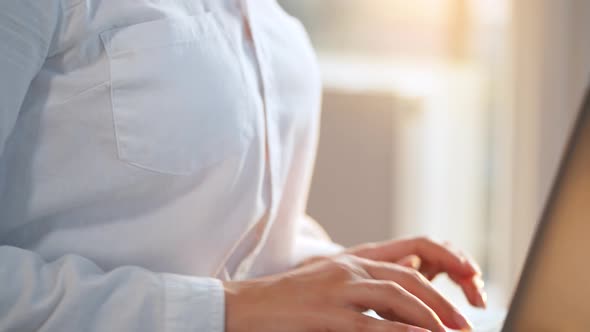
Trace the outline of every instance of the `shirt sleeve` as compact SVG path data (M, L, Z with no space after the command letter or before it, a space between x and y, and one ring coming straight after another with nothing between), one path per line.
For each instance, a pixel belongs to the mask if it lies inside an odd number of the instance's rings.
M47 262L33 252L13 247L0 247L0 278L5 286L0 289L0 330L25 332L32 331L105 331L154 332L158 331L173 332L224 332L224 292L221 282L215 279L190 277L168 274L158 274L136 267L122 267L106 273L90 261L79 256L69 255L52 262Z
M0 331L41 331L45 332L64 331L193 332L224 332L224 294L221 281L210 278L194 278L168 274L158 274L136 267L124 267L108 272L102 270L94 263L82 257L70 255L51 262L46 261L34 252L7 246L0 246L0 279L3 285L0 289ZM0 157L14 127L29 87L51 51L62 9L60 0L1 0L0 8Z
M333 242L323 228L313 219L307 215L304 215L299 222L298 227L297 235L295 239L293 260L297 265L312 257L323 256L330 256L338 254L344 250L342 246Z

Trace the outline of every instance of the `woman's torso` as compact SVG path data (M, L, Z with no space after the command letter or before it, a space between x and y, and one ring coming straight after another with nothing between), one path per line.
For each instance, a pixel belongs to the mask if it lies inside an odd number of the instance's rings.
M296 219L303 210L316 137L320 94L318 73L308 40L300 24L283 12L274 0L239 1L235 0L151 0L63 0L60 20L46 61L30 87L15 128L0 159L0 243L33 250L49 260L71 253L88 257L107 270L124 265L138 265L157 271L202 275L232 274L245 257L265 242L271 228L283 228L283 238L266 245L278 263L287 255ZM244 5L251 24L253 43L249 44L243 28Z

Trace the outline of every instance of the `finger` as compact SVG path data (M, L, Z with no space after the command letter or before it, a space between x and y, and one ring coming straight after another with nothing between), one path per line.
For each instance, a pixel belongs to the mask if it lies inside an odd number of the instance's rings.
M357 313L342 309L333 311L330 315L332 317L326 322L330 325L325 326L322 330L329 331L356 332L360 331L377 332L430 332L430 331L422 328L401 323L384 320L379 320L365 315L361 313Z
M476 275L471 278L467 278L457 277L449 273L450 278L458 285L462 288L463 292L471 305L482 308L487 308L487 295L484 289L484 283L480 275ZM439 274L444 271L433 265L423 264L420 271L427 280L431 281Z
M470 304L476 307L483 308L487 308L487 295L484 288L484 283L480 276L475 276L472 278L462 279L451 277L451 279L461 287L466 297Z
M359 247L353 248L352 253L357 256L378 261L396 262L410 255L416 255L420 257L422 261L435 266L448 273L461 278L471 277L480 273L479 269L474 266L467 258L455 252L450 248L431 239L422 237L374 244L369 244Z
M338 308L322 306L323 307L310 308L309 313L301 316L297 327L291 326L285 326L284 331L323 331L356 332L363 331L370 332L430 332L421 328L415 327L401 323L381 320L365 315L360 312L356 312L342 308Z
M439 263L435 262L432 265L427 262L423 264L424 268L422 272L429 280L433 280L436 276L444 272L445 272L453 279L466 279L466 275L470 276L467 279L470 279L475 276L481 277L482 273L481 269L472 257L459 250L455 249L449 242L445 242L441 245L457 257L464 262L464 270L462 271L453 270Z
M375 279L380 280L387 280L395 282L401 286L410 293L417 297L436 313L437 316L442 320L444 324L450 328L462 330L465 329L470 330L472 327L471 323L467 320L453 304L449 301L418 271L394 264L380 262L368 261L365 267L366 271Z
M449 277L457 284L461 287L468 301L475 307L486 308L487 304L487 295L484 289L484 283L481 277L482 272L480 267L470 255L457 250L457 254L463 256L467 262L475 272L475 275L467 278L460 275L455 275L449 272ZM444 244L449 248L453 247L448 243Z
M427 280L432 281L436 276L442 272L440 268L434 265L423 262L419 257L415 255L411 255L397 262L396 264L413 269L418 270Z
M401 260L397 262L397 264L403 266L417 270L421 269L421 262L422 264L420 257L419 257L415 255L411 255L401 259Z
M444 242L444 245L448 248L453 251L458 255L462 257L466 260L466 264L469 265L471 270L475 272L473 273L481 276L483 274L481 268L474 258L471 255L460 250L454 249L451 243L449 242Z
M390 315L394 315L397 317L403 317L403 322L414 326L418 326L436 332L444 332L445 330L443 325L436 313L420 300L395 282L378 280L363 280L353 284L343 293L344 301L355 307L361 307L373 310L383 317Z
M437 266L432 264L424 263L423 263L419 271L425 276L425 278L431 281L439 274L443 271Z

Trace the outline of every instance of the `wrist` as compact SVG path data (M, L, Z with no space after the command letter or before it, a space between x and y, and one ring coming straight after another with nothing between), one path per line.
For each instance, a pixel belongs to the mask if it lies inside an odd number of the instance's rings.
M268 329L267 323L268 315L273 309L269 303L273 297L280 296L275 286L281 281L281 276L270 276L260 279L241 281L233 281L223 282L225 298L225 332L242 332L276 330L274 328Z
M239 282L223 282L223 286L225 299L225 332L239 332L236 330L235 313L237 311L239 311L239 304L237 303L239 299L240 286Z
M256 281L229 281L223 283L225 298L225 332L245 332L255 330L255 326L251 326L251 321L255 323L258 309L256 305L258 301L252 296L260 296L259 291L256 290L258 282Z

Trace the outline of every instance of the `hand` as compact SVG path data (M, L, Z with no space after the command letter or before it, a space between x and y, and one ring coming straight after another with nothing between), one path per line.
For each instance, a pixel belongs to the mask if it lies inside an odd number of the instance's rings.
M346 251L349 254L380 262L395 262L419 271L430 281L441 273L447 273L454 282L461 286L469 302L476 307L486 308L487 296L483 289L484 283L481 277L481 268L467 255L451 247L450 243L440 243L428 238L421 237L394 241L389 241L381 243L367 244L352 248Z
M435 290L427 279L420 273L413 269L393 263L364 258L356 255L345 254L334 257L321 259L286 273L249 281L225 283L226 299L226 332L304 332L327 331L352 332L364 331L371 332L423 331L445 332L441 319L448 327L456 329L470 329L468 322L451 303ZM387 320L377 320L361 314L368 309L372 309ZM374 253L369 247L359 248L359 255Z

